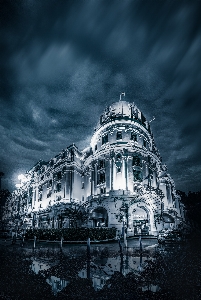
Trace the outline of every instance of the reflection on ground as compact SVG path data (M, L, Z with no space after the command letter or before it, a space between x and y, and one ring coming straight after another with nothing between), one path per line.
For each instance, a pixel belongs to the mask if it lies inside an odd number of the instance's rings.
M56 296L57 292L59 292L68 285L69 281L67 281L63 279L53 276L49 277L51 278L46 279L46 282L52 286L52 287L53 292Z
M13 245L8 241L0 241L0 253L1 257L0 272L5 276L1 276L0 287L0 292L5 294L10 299L45 299L110 299L132 299L135 293L135 299L201 299L201 244L198 239L182 244L158 245L156 240L144 240L142 242L142 250L141 252L139 240L128 240L128 247L123 249L121 254L118 242L108 244L91 244L90 257L87 253L87 245L73 245L65 244L60 249L60 243L37 243L34 250L32 242L26 242L23 247L19 244Z
M50 276L50 277L46 279L46 281L50 286L51 284L52 290L55 295L64 288L66 287L69 282L70 281L68 281L64 279L59 278L55 276ZM50 268L50 264L42 262L43 261L39 260L38 261L34 259L30 267L31 267L31 269L34 273L39 274L39 272L43 273L42 272L47 270ZM53 266L54 265L56 266L57 264L55 263L51 265Z
M124 251L121 256L119 252L119 247L117 243L104 245L91 245L91 256L85 262L82 269L78 271L77 275L81 278L87 278L91 280L95 291L102 289L115 272L119 272L124 276L132 272L139 276L146 266L149 261L153 261L155 259L151 256L156 250L158 246L155 240L145 240L143 243L143 252L139 253L139 243L136 239L128 242L128 247L123 249ZM59 265L59 261L51 261L46 257L49 252L50 255L50 244L47 249L45 246L40 246L39 250L42 255L36 259L34 256L30 267L36 274L40 273L45 276L45 271L49 270L54 267ZM86 252L86 246L69 245L60 249L54 245L51 250L57 254L60 252L64 255L74 258L81 256ZM52 275L50 270L49 277L45 281L52 286L52 289L55 294L65 288L72 279L66 278L60 278ZM142 290L150 290L154 292L159 291L158 285L142 286Z

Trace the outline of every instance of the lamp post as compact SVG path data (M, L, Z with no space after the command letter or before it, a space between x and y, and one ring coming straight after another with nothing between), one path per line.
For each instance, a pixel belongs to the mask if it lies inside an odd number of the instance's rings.
M125 216L123 216L123 226L122 230L124 242L124 246L127 247L127 243L126 234L125 219Z
M158 196L159 194L160 200L160 220L162 223L162 230L164 228L164 224L163 215L164 204L162 200L163 200L164 196L163 192L158 188L157 191Z
M174 212L175 218L175 228L176 230L178 226L177 221L177 217L178 213L176 211Z
M24 185L22 184L28 181L26 177L22 174L21 174L19 175L18 176L18 180L21 182L15 185L18 189L19 188L23 186Z
M124 224L126 224L128 228L128 204L123 202L122 205L123 206L119 209L123 212L123 218Z

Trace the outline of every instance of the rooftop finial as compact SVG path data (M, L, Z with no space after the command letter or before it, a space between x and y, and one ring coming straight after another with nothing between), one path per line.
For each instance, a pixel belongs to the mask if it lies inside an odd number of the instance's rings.
M123 93L120 93L120 102L121 100L121 96L123 95L125 98L125 92L121 92Z
M155 119L154 115L153 118L148 122L150 123L155 120Z

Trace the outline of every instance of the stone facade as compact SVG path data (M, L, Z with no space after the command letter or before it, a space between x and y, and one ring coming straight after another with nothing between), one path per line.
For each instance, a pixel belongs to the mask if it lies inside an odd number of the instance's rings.
M9 221L11 225L16 224L28 227L52 228L70 227L69 218L65 212L67 207L81 207L89 212L86 226L94 227L98 226L115 227L121 232L122 225L127 226L127 235L140 234L156 234L163 228L177 228L184 220L184 209L176 192L173 180L168 173L167 168L162 162L159 152L156 147L149 123L135 104L124 101L118 101L105 109L91 139L91 143L89 147L81 151L73 144L64 150L48 162L40 161L30 170L26 174L21 186L13 192L5 207L4 219Z

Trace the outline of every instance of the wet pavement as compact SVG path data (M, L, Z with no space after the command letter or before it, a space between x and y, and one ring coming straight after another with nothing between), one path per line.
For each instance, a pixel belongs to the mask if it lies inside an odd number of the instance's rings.
M90 256L87 253L87 246L75 244L63 244L62 249L58 243L37 242L34 250L32 241L28 241L22 246L19 240L16 245L12 245L10 240L0 240L1 262L1 269L0 292L0 299L112 299L201 299L201 244L199 240L191 241L184 244L173 244L162 246L158 244L156 239L142 239L142 250L138 239L130 239L127 244L127 248L122 246L122 254L118 242L91 245Z

